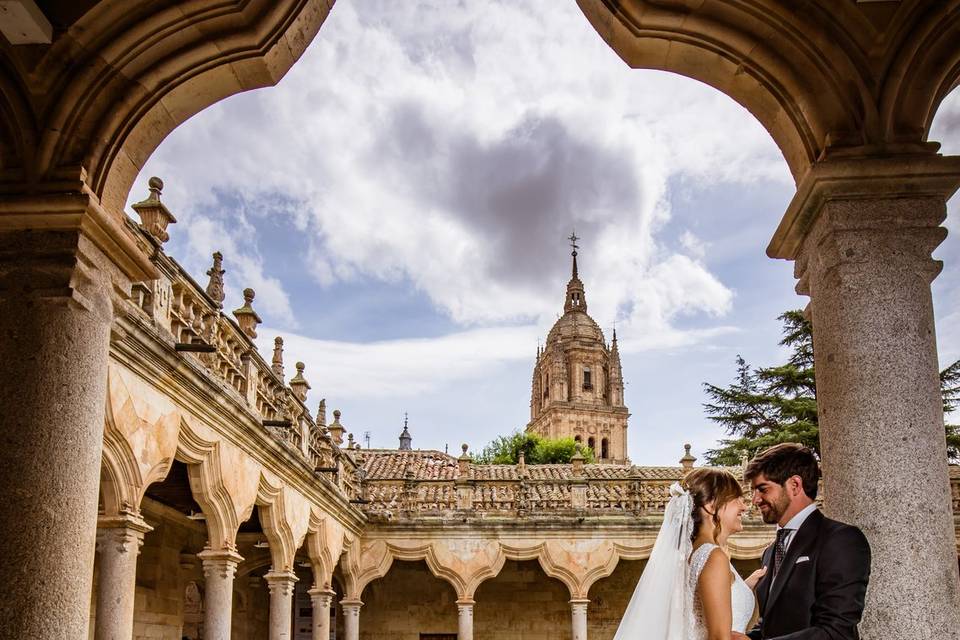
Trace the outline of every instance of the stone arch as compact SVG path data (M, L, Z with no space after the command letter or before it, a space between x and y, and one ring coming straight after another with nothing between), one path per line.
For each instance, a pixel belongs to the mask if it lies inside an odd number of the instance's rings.
M270 545L271 557L274 571L294 571L295 556L307 533L309 522L309 512L303 513L302 505L310 506L305 499L278 481L267 477L267 473L261 473L256 500L264 533Z
M311 512L307 537L307 549L313 572L316 587L331 590L334 572L346 545L346 534L342 525L333 518L315 509Z
M77 19L67 30L57 35L38 61L7 50L8 64L0 75L0 112L4 117L4 128L21 134L2 138L9 141L0 160L4 169L19 170L25 183L81 178L109 212L120 213L132 182L150 154L169 132L195 113L226 97L244 91L276 84L306 49L327 16L334 0L236 0L205 5L178 6L161 3L139 3L133 10L125 0L101 0ZM54 96L50 101L38 105L30 96ZM66 169L72 176L57 175Z
M145 388L138 388L135 393L131 392L123 375L118 369L111 369L108 374L108 394L106 402L101 477L101 490L105 515L117 515L122 511L137 512L144 494L150 484L164 479L169 471L176 451L181 419L179 412L166 398Z
M241 518L234 498L227 486L224 476L223 463L221 459L221 443L208 441L200 437L184 420L176 458L187 465L190 487L196 501L201 507L206 518L210 548L235 550L235 539L239 525L246 517Z
M859 148L862 154L879 151L930 150L924 143L935 108L960 76L960 55L954 46L960 35L960 13L955 0L934 11L925 3L902 3L886 30L881 32L854 3L808 2L802 6L753 0L736 3L707 3L688 0L576 0L585 15L604 40L631 67L670 71L704 82L734 99L754 115L773 137L798 183L809 167L840 148Z

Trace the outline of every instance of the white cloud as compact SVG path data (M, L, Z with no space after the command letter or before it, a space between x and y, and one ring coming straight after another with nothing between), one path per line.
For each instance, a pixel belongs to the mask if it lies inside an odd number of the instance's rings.
M676 76L628 69L602 41L574 5L559 7L550 0L498 2L478 0L456 4L370 0L337 4L313 45L278 87L234 97L196 116L171 135L142 173L167 178L165 197L192 230L191 217L214 216L223 193L287 219L311 241L306 266L321 286L361 278L411 282L459 324L475 327L511 319L549 319L555 313L566 267L562 239L575 225L584 237L582 256L592 304L604 326L617 318L644 333L665 331L680 314L720 315L729 307L731 294L688 243L689 258L671 251L659 237L670 218L667 179L685 173L701 181L789 180L785 165L769 136L743 109L712 88ZM289 295L265 274L250 233L229 257L247 281L234 280L234 290L254 284L268 314L291 322ZM216 245L236 239L220 218ZM276 208L277 194L295 204ZM247 216L252 225L261 225L252 211Z

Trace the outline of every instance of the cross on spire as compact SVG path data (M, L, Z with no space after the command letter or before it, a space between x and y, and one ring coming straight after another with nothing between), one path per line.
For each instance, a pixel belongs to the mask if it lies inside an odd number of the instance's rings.
M572 276L574 279L578 278L577 256L578 254L577 250L579 247L577 242L580 238L576 234L574 229L569 239L572 249Z

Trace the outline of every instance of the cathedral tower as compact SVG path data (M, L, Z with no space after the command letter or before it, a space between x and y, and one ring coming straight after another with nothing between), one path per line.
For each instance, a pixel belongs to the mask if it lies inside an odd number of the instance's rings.
M571 437L593 449L597 462L627 464L627 424L629 413L624 404L624 385L615 329L609 347L600 328L588 313L584 286L578 275L576 234L570 237L572 248L572 276L567 285L564 315L551 327L544 349L538 348L532 381L531 418L526 431L550 438Z

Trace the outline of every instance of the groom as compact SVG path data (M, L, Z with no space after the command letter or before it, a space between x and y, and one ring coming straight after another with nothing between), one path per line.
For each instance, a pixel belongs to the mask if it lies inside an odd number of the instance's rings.
M784 443L767 449L753 460L745 469L745 479L752 484L754 504L760 509L764 522L778 525L776 541L763 555L763 566L768 569L756 587L761 621L746 637L734 632L733 639L772 640L859 640L857 625L861 619L870 571L871 557L869 544L860 529L825 517L816 507L819 473L817 461L811 450L798 444Z

